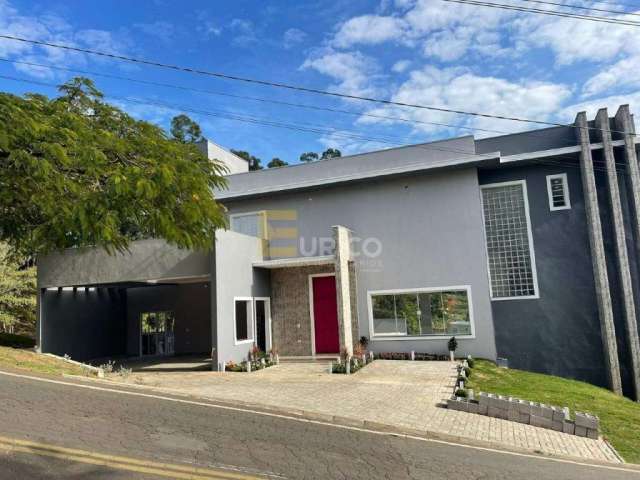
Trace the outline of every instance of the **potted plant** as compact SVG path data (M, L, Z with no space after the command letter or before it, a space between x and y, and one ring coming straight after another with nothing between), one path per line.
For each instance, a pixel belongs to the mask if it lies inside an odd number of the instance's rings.
M450 359L452 362L455 361L455 351L457 348L458 344L456 339L455 336L454 336L449 339L448 344L448 348L450 356Z

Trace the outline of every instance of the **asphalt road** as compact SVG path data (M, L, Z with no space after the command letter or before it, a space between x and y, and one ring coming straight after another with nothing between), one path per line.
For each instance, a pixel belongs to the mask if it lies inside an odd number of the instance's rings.
M455 445L380 434L209 406L79 387L5 375L0 372L0 479L97 478L101 479L140 478L259 478L266 477L297 479L506 479L574 479L578 480L640 478L640 471L624 471Z

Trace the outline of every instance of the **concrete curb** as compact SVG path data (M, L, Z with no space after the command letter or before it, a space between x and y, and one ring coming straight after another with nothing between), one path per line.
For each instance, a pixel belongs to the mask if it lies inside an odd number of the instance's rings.
M104 378L105 374L104 370L98 367L73 360L69 358L62 356L55 355L50 353L41 353L40 355L46 356L52 358L71 364L75 365L88 370L92 372L96 373L98 378Z
M177 391L146 385L132 384L109 380L71 375L63 375L68 378L122 387L132 387L140 389L187 399L191 399L225 407L233 407L250 409L260 413L269 413L298 420L302 420L350 428L356 428L389 435L419 438L437 441L462 444L478 448L488 448L516 454L532 455L542 458L554 459L608 467L622 466L640 471L640 465L626 463L608 442L605 442L621 463L599 461L586 458L548 453L537 450L514 447L498 442L478 440L466 437L428 430L418 430L379 422L334 415L292 408L286 408L241 401L233 401L184 393Z

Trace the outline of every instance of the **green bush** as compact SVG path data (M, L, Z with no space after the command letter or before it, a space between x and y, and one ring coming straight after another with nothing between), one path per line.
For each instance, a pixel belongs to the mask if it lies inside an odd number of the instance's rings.
M468 379L471 375L471 368L467 367L464 367L465 374Z
M455 396L457 397L461 397L466 398L467 396L467 392L466 390L461 388L457 388L455 392Z
M16 348L33 348L35 345L35 339L23 335L19 335L7 333L0 333L0 346L6 346Z
M473 368L474 366L475 360L469 355L467 359L467 362L470 368Z

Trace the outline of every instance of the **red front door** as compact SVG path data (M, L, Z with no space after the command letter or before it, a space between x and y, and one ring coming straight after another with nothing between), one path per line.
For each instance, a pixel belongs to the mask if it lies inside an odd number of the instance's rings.
M340 348L339 341L339 334L336 292L335 276L323 276L321 277L312 277L314 326L315 332L315 350L317 354L328 353L339 353Z

